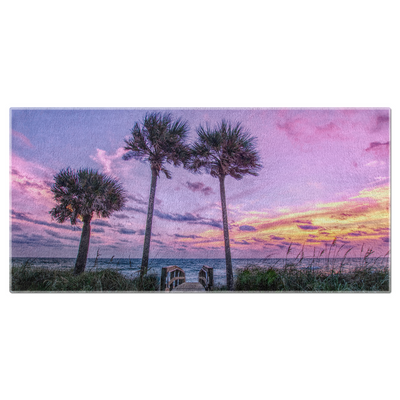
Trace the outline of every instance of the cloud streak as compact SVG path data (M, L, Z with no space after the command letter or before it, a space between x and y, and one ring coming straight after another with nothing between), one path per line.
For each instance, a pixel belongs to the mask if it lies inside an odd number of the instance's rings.
M288 212L269 218L257 216L256 218L248 216L241 222L258 229L254 231L245 231L235 230L230 232L233 245L241 245L249 243L254 250L258 246L277 247L283 249L291 244L298 246L305 244L317 247L332 243L335 238L337 243L350 247L360 246L364 243L375 249L377 254L387 252L385 245L390 242L381 238L388 237L389 231L387 227L389 220L389 190L387 185L362 191L348 200L337 203L321 203L311 210ZM216 232L210 231L205 235L208 240L198 241L199 245L205 244L211 239L223 241L222 234L218 237ZM307 223L302 225L298 222ZM361 229L355 230L357 226Z
M118 231L118 233L126 235L132 235L136 233L136 231L131 229L124 228L120 228L116 231Z
M187 181L186 183L186 187L193 192L199 192L207 196L214 193L213 189L211 187L207 186L205 186L205 184L201 182L193 182Z
M298 227L299 228L303 230L317 230L322 228L320 226L306 225L297 225Z
M180 222L186 222L190 224L195 224L211 226L217 228L222 229L222 222L218 221L214 219L206 218L190 213L181 214L177 213L168 213L162 212L156 209L154 211L154 216L163 220L173 221ZM147 214L147 210L137 207L132 207L132 211L148 215Z
M12 210L12 211L11 215L13 219L21 221L29 222L33 224L38 225L46 226L58 229L63 229L73 231L80 230L80 227L76 225L72 226L54 223L50 223L46 221L38 220L29 216L25 213L19 212Z
M176 238L193 239L197 239L202 238L202 236L194 235L186 235L174 234L173 236Z
M250 232L252 231L256 231L256 228L252 226L248 225L243 225L239 227L239 230L242 231L246 231Z
M33 146L31 142L25 135L20 132L17 131L13 129L12 131L12 135L15 139L16 138L27 147L29 148L33 148Z

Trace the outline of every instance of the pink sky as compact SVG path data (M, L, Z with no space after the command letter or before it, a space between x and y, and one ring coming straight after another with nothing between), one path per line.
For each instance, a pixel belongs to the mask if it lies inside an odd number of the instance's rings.
M349 256L359 257L361 247L371 247L379 257L389 250L390 189L389 184L390 113L388 109L209 109L170 109L173 115L188 120L191 128L189 143L196 139L195 128L201 123L213 124L224 118L233 122L240 121L256 139L263 167L258 177L247 176L241 182L228 177L226 183L232 254L234 258L282 257L291 243L296 252L304 245L306 254L312 255L314 248L319 251L334 240L345 250L354 247ZM98 248L103 257L141 257L150 182L150 167L135 160L122 161L124 141L136 121L141 119L148 110L108 110L104 109L86 110L12 110L12 154L10 167L12 182L12 255L35 257L76 257L81 231L67 223L60 225L50 219L49 211L54 205L50 190L54 174L64 168L91 167L116 177L121 181L129 196L127 207L107 220L93 220L89 257L94 257ZM160 258L224 258L224 253L218 180L206 175L194 175L180 168L171 168L173 179L160 178L157 187L153 234L150 256Z

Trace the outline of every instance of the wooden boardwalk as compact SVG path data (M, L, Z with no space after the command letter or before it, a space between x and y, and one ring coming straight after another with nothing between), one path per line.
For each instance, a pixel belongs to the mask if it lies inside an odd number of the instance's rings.
M208 266L204 265L199 272L198 278L198 282L186 282L185 273L183 269L176 266L176 265L166 267L162 267L161 278L160 290L163 291L196 292L203 292L212 290L214 282L213 279L213 268Z
M186 282L182 284L181 284L172 290L172 291L177 292L204 292L206 291L204 287L201 283L197 282Z

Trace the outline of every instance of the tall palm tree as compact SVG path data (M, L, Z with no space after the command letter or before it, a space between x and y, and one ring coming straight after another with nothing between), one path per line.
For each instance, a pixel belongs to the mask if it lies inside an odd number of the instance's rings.
M173 120L171 114L167 113L162 114L157 112L147 113L141 122L136 122L131 132L131 137L125 140L125 145L124 149L128 152L123 156L123 160L135 159L148 162L150 165L152 176L150 190L145 234L143 252L141 267L141 278L147 273L149 258L151 235L152 223L157 180L160 175L160 171L164 173L167 179L171 179L171 173L165 167L165 163L173 164L175 166L179 166L186 160L189 155L189 148L185 145L184 141L189 130L187 121L181 121L181 119Z
M238 180L242 179L244 175L249 174L257 176L257 172L261 167L259 160L259 156L255 148L254 142L254 138L244 130L240 123L234 125L224 120L213 129L207 125L206 127L200 126L197 130L198 138L192 147L192 156L186 164L186 167L193 172L200 172L204 170L212 176L219 179L223 222L226 265L227 284L228 290L233 290L233 273L229 237L229 233L225 189L225 180L226 176L230 176Z
M54 178L54 182L51 188L55 201L59 204L50 211L51 216L58 222L62 223L69 218L72 225L76 225L78 218L82 221L83 225L79 249L73 273L78 274L84 272L86 264L90 240L90 223L94 213L99 217L106 218L110 217L112 212L121 210L126 202L126 196L122 187L119 182L111 177L90 169L80 169L77 171L68 168L60 171Z

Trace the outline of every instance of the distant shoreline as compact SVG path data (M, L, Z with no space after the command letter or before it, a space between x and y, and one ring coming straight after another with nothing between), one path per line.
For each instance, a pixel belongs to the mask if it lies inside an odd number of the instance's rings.
M56 259L75 260L77 257L50 257L28 256L10 256L9 259ZM288 258L280 257L271 257L249 258L232 258L232 260L280 260L284 259L291 260L295 260L299 257L286 257ZM219 258L159 258L155 257L150 260L155 260L226 260L223 257ZM113 260L141 260L141 258L117 257L113 257ZM314 259L322 260L326 257L304 257L303 260L310 260ZM388 260L391 258L388 256L385 257L381 256L375 257L368 257L371 259L375 259L379 258ZM107 260L109 261L112 257L98 257L97 260ZM348 260L362 259L365 257L346 257ZM339 260L344 258L342 257L330 257L330 259L334 259ZM97 257L88 257L88 260L95 260Z

